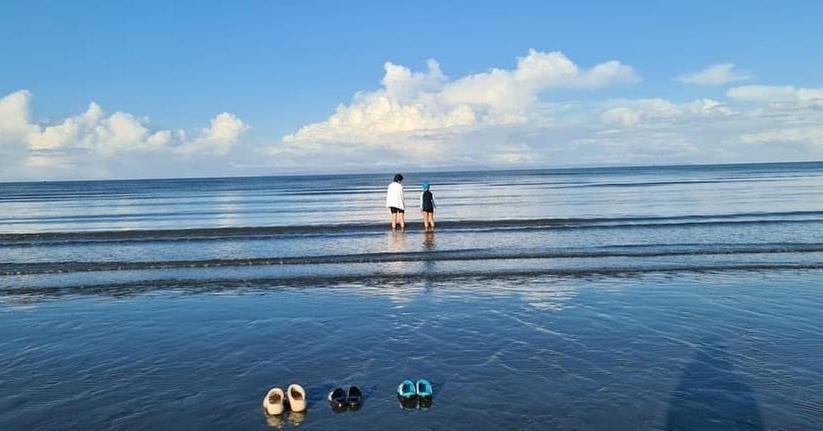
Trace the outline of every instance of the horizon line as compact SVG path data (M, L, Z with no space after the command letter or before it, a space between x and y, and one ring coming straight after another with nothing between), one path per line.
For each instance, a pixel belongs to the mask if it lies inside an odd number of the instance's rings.
M728 166L765 165L794 164L810 164L823 163L823 160L810 160L800 161L793 161L726 162L710 163L690 163L646 164L576 165L569 165L549 167L475 168L467 168L424 170L411 169L405 172L413 174L442 173L465 173L535 171L593 170L617 168L629 169L635 168L715 167ZM287 178L316 176L321 177L393 174L397 171L366 171L361 172L317 173L304 172L261 175L192 176L168 177L143 177L121 178L54 179L32 180L0 180L0 185L12 184L49 183L113 182L177 180L206 180L229 179L266 178Z

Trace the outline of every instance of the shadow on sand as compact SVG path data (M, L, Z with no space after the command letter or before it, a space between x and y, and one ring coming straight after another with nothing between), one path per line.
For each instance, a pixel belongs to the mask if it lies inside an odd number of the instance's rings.
M685 369L680 381L671 398L665 429L670 430L765 430L759 406L752 389L737 376L729 359L729 355L721 341L706 340Z

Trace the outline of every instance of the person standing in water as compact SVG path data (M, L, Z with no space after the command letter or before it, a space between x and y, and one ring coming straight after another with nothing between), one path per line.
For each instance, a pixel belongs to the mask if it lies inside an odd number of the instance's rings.
M421 197L421 211L424 227L424 231L433 231L435 227L434 214L435 205L433 195L430 190L430 183L426 181L421 184L423 190Z
M386 206L390 211L392 229L395 230L398 223L401 230L405 230L405 214L404 193L402 184L403 176L400 174L395 174L393 181L388 187L386 201Z

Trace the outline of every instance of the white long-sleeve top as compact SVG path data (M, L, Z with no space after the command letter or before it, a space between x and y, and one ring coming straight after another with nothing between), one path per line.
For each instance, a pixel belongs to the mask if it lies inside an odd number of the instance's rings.
M404 196L403 187L401 183L397 182L392 182L388 187L387 191L386 202L386 207L393 207L405 210Z

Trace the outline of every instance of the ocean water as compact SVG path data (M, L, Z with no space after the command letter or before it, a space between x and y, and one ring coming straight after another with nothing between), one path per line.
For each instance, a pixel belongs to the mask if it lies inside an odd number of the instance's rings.
M823 163L767 164L405 174L408 230L391 233L382 199L391 174L365 175L0 184L0 429L373 429L721 429L823 429L823 206ZM310 405L307 414L266 418L260 403L268 388L295 382L307 387ZM434 382L434 403L427 409L404 409L393 394L399 381L424 377ZM367 398L361 410L334 414L324 400L330 388L355 384L363 388ZM422 180L429 180L438 206L436 233L423 233L416 208Z

